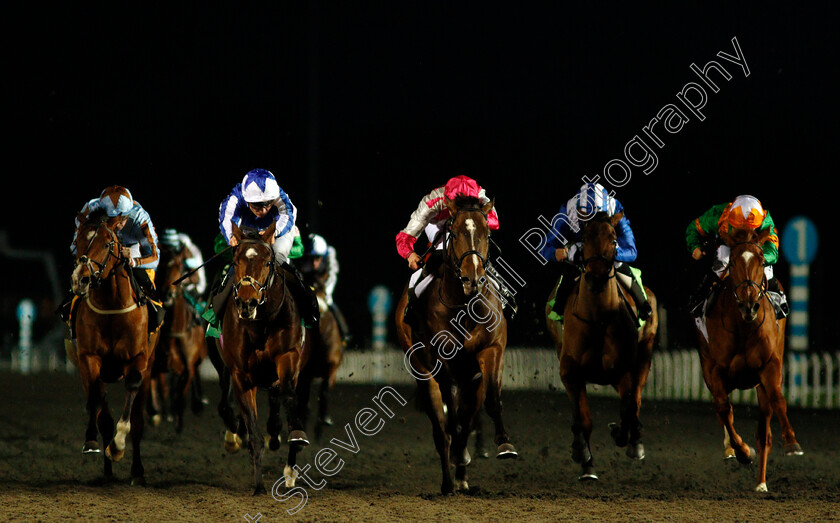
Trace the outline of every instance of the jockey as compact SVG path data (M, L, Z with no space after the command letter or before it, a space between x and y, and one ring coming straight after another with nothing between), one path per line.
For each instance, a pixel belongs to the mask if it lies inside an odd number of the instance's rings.
M313 233L308 235L304 245L304 254L300 268L306 280L312 285L318 285L323 289L326 303L335 316L343 340L349 341L349 330L345 318L332 297L338 279L339 267L336 250L333 246L328 244L322 236Z
M779 242L774 223L768 211L764 210L759 200L749 195L741 195L731 202L715 205L689 224L686 230L686 240L687 248L694 260L701 260L707 253L704 244L718 239L720 234L735 229L752 229L757 231L772 230L769 236L762 246L764 257L764 270L767 283L767 293L779 319L787 316L789 310L786 298L773 274L773 266L778 260L778 250ZM689 309L696 318L704 314L704 304L712 291L725 275L729 263L730 247L722 243L717 248L711 270L704 278L699 287L689 300Z
M436 188L422 198L406 226L396 237L396 245L399 255L408 261L408 266L415 271L409 281L409 309L415 299L420 296L433 278L436 269L442 260L442 251L445 239L441 233L450 214L445 200L454 200L459 196L476 197L483 205L490 201L485 192L476 181L464 175L451 178L445 185ZM423 232L435 249L425 265L418 253L414 250L417 239ZM502 285L490 263L485 268L491 279L501 291L512 313L516 312L512 293ZM495 207L487 215L488 226L491 231L499 229L499 220Z
M597 183L585 183L573 197L561 207L553 221L554 227L540 253L546 259L558 262L568 261L575 265L581 252L581 222L593 217L596 212L605 212L610 216L624 211L622 204L607 192L603 186ZM615 228L617 243L614 266L617 278L629 291L637 306L637 315L642 322L653 314L641 280L641 272L628 264L636 260L637 254L634 235L627 217L623 215ZM561 264L561 276L555 296L553 307L554 314L562 321L566 299L580 271L568 264Z
M113 229L123 246L122 255L128 259L133 277L140 286L140 296L139 300L142 304L147 302L147 297L155 299L154 276L159 256L157 235L149 215L139 203L135 201L127 188L115 185L103 190L99 198L92 199L85 204L80 212L81 217L85 219L95 213L105 213L109 218L121 217ZM149 319L149 330L155 330L162 319L162 315L158 313L154 304L149 303L150 310ZM73 240L70 247L72 255L76 256L76 240L81 222L77 215ZM62 317L69 314L69 310L62 310Z
M241 228L245 227L261 231L275 223L275 237L272 246L276 262L294 276L294 281L290 281L290 289L299 307L301 317L307 327L312 327L317 324L319 316L316 298L309 288L304 284L301 274L288 260L302 256L303 246L298 229L295 225L297 210L287 195L279 186L273 174L265 169L255 169L247 172L241 183L236 185L220 205L219 223L220 235L216 242L216 253L220 252L228 246L235 247L237 242L232 233L233 223Z
M184 281L183 289L188 300L199 310L199 305L198 300L203 296L207 286L205 270L203 266L204 262L202 253L186 233L180 232L175 229L170 228L164 230L159 239L161 247L165 246L171 249L175 253L180 253L186 251L188 257L184 259L184 267L187 272L194 271L195 280L192 277Z

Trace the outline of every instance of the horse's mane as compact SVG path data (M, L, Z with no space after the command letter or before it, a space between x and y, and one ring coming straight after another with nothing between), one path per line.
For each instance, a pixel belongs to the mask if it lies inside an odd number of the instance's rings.
M99 225L107 222L109 218L105 209L100 208L92 211L88 214L85 220L81 225L83 226L90 225Z

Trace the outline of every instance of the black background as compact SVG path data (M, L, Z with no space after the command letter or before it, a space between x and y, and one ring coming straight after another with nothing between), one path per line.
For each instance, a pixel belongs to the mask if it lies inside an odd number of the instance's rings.
M158 231L172 226L189 233L209 257L221 200L250 168L270 168L299 210L299 226L324 235L338 250L342 269L336 295L360 340L368 336L367 292L381 282L398 294L410 272L394 247L394 239L423 195L457 173L473 176L495 198L502 226L495 236L507 260L529 284L519 295L524 311L511 325L511 344L546 344L539 313L554 277L517 242L542 214L549 219L580 185L582 176L598 174L666 103L679 104L675 94L696 77L688 67L718 60L733 76L708 98L703 122L693 117L680 133L664 136L657 169L647 176L635 168L627 185L616 190L635 232L644 279L669 309L673 345L691 344L683 308L690 266L684 242L685 226L708 207L746 193L758 196L781 229L792 216L804 214L816 222L822 239L811 277L812 348L836 350L838 335L827 312L836 292L832 274L837 130L837 6L799 7L791 3L669 3L535 2L514 4L399 1L395 2L289 2L218 4L36 4L5 14L4 119L5 127L4 226L14 247L54 250L64 282L69 276L74 213L109 184L126 185L150 214ZM5 274L7 298L39 285L12 268ZM751 74L715 56L720 51L733 54L732 38L737 37ZM789 280L784 260L775 269L783 284Z

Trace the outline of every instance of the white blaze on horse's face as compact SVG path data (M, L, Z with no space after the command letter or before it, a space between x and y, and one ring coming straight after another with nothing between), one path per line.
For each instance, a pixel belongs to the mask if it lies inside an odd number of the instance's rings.
M251 259L252 259L258 255L257 250L252 247L247 250L245 254L246 258Z
M743 260L746 266L747 264L747 267L754 256L752 252L745 250L742 255Z

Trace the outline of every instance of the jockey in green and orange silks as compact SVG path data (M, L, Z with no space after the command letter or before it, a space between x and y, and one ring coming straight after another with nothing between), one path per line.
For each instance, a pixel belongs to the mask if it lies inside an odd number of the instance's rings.
M700 260L707 254L705 250L709 240L714 241L723 233L736 229L750 229L758 231L771 230L770 234L761 246L764 254L765 275L768 283L768 292L775 293L780 302L773 305L781 316L787 315L787 304L778 282L773 275L773 266L778 260L779 239L770 212L765 210L758 199L749 195L741 195L731 202L715 205L690 223L686 230L686 246L694 260ZM722 279L729 263L730 247L722 243L717 248L711 271L706 277L698 290L691 298L689 306L694 314L699 316L702 312L702 306L714 284Z

